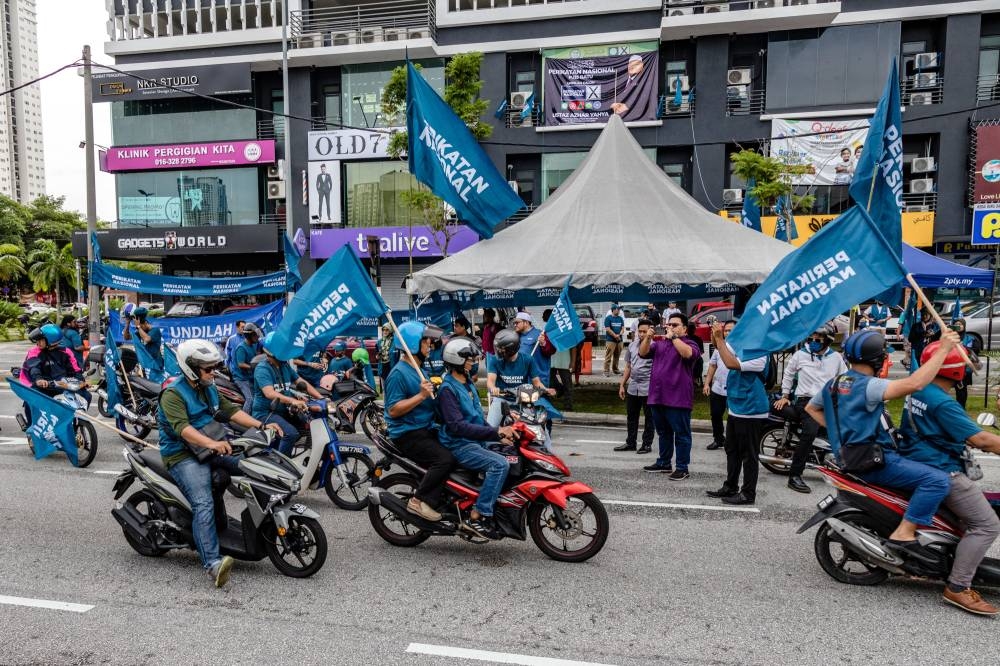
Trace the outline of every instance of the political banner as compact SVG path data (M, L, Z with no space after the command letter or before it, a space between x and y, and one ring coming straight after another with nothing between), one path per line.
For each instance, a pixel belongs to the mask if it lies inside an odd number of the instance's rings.
M284 302L280 299L267 305L252 309L239 311L222 315L202 317L177 317L147 318L151 324L161 329L164 345L175 345L192 338L206 339L220 345L235 332L235 323L240 320L256 324L266 331L274 329L282 320ZM123 327L120 315L117 311L112 311L109 316L109 331L114 340L121 344Z
M176 377L182 374L180 367L177 360L176 353L172 347L168 345L163 345L162 350L164 361L164 368L165 374L169 377Z
M286 266L286 291L296 291L302 285L302 276L299 267L301 257L301 253L285 232L282 236L284 243L284 258Z
M658 51L608 56L572 58L545 58L544 87L545 121L547 125L566 125L606 123L610 115L617 114L626 122L655 120L658 102Z
M756 180L752 178L747 181L740 220L742 225L759 232L762 232L761 217L761 209L758 201L752 192L756 185Z
M93 284L121 290L151 294L198 297L246 295L281 293L285 291L286 274L284 270L270 274L223 278L197 278L157 275L124 269L97 261L90 268L90 279Z
M7 378L8 383L15 395L29 406L31 414L31 423L26 432L30 438L34 447L34 456L36 460L42 459L57 450L63 450L74 466L78 465L78 450L75 438L74 427L75 410L52 398L11 378Z
M365 317L378 317L389 311L367 272L350 248L345 246L326 262L298 291L289 305L281 324L275 329L269 351L282 361L301 356L307 344L323 348L332 340L352 328L357 321Z
M823 185L850 185L852 180L868 134L869 121L865 119L827 119L803 120L775 119L772 123L770 155L787 164L808 167L807 173L791 175L791 184L808 186Z
M569 277L544 328L544 333L558 351L562 351L573 348L584 339L584 333L577 314L569 295L571 276Z
M133 332L133 338L132 345L136 355L139 366L143 369L147 379L157 383L162 383L166 378L164 371L164 362L162 356L162 345L161 348L161 355L159 359L155 358L146 346Z

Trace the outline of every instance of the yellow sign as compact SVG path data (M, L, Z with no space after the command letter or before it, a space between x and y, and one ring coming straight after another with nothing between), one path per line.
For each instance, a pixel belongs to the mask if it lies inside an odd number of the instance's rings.
M915 247L932 247L934 243L933 239L935 212L909 213L902 212L903 242ZM795 216L795 222L798 235L796 240L791 241L792 245L797 247L803 244L824 226L838 217L837 215L810 215L800 214ZM773 237L777 220L775 216L761 217L762 227L762 232ZM720 215L737 223L739 218L730 216L721 210Z

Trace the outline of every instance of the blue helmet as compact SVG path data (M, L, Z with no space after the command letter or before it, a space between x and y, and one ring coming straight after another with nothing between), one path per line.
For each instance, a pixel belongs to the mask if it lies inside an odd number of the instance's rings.
M61 329L57 325L50 323L42 326L40 330L48 345L57 345L63 338L63 334Z
M346 342L342 340L337 340L330 343L328 347L329 350L335 352L346 352L347 348Z
M140 320L145 320L148 314L148 308L139 306L141 307L136 307L133 311L133 315Z
M870 329L864 329L854 333L843 342L843 353L847 361L851 363L860 363L870 365L876 370L880 369L884 362L885 354L885 340L881 333Z
M128 318L132 316L137 306L133 303L126 303L120 308L120 313L123 318Z
M443 335L443 330L435 325L430 325L417 321L406 321L398 327L399 335L412 353L419 353L420 341L424 338L429 338L432 340L440 340Z

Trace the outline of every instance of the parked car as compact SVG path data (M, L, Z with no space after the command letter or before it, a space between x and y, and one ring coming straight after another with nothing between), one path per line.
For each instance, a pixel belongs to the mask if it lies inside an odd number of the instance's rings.
M584 332L584 337L585 341L595 344L597 343L599 332L598 322L594 314L592 307L588 305L575 305L576 312Z
M632 340L633 333L638 321L642 316L646 309L647 303L644 302L640 303L627 303L621 304L622 310L622 316L625 321L624 340L628 341Z
M224 309L220 314L229 314L233 313L257 308L262 306L258 305L244 305L232 305Z
M977 340L980 345L985 349L987 340L1000 342L1000 301L995 301L991 307L986 303L981 304L978 309L965 313L966 327L966 332ZM991 311L992 313L992 336L988 335L990 329ZM948 317L946 324L950 321Z
M164 316L167 318L176 318L210 316L220 314L227 308L233 305L232 301L225 299L217 300L191 301L179 301L174 304Z
M713 316L719 323L733 318L733 305L729 303L725 303L724 305L711 308L704 309L689 318L690 323L695 324L696 335L707 344L711 341L711 330L709 319Z
M689 317L709 309L718 308L732 307L732 303L725 301L705 301L696 303L692 306Z
M37 302L23 303L21 306L27 315L46 315L54 311L54 308L46 304Z

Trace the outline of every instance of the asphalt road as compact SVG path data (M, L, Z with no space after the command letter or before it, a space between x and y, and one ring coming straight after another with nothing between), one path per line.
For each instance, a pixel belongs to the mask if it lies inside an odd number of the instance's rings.
M799 495L784 488L784 478L762 472L756 512L726 511L703 493L720 485L725 455L705 450L708 438L696 435L691 479L677 483L640 469L651 457L610 451L623 432L611 428L557 427L555 444L576 477L590 484L603 499L637 503L608 505L612 533L602 553L579 566L550 561L530 542L506 541L477 546L454 539L433 539L414 549L394 549L375 535L365 514L336 509L321 491L306 492L301 499L320 513L331 550L325 568L310 580L285 579L267 562L237 563L228 589L213 589L193 553L175 553L153 560L132 552L110 514L114 475L123 468L120 441L102 433L98 457L88 470L74 469L61 454L34 462L11 416L18 407L9 390L0 390L0 659L0 664L147 664L270 663L305 664L447 664L508 663L549 665L923 663L998 664L997 622L967 615L941 603L938 585L897 579L875 588L847 587L821 572L812 554L812 536L794 532L827 490L814 474L812 495ZM85 612L11 605L4 597L82 604ZM985 462L985 487L1000 487L1000 458Z

